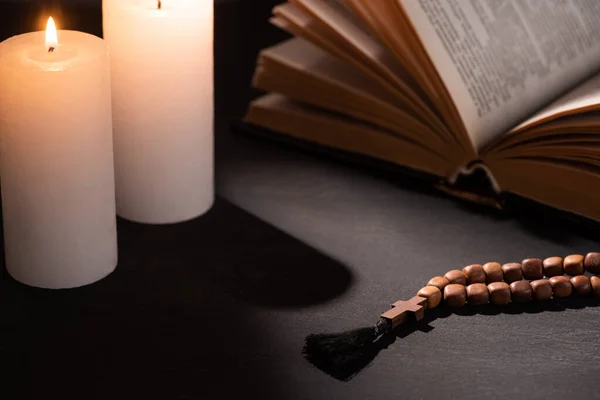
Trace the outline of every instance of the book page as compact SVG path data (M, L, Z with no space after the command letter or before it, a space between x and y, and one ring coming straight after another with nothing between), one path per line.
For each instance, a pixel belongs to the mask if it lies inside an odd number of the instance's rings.
M340 0L292 0L292 4L297 3L318 15L321 20L325 21L326 25L333 30L358 52L369 60L374 65L383 68L392 73L393 77L396 79L406 76L401 64L394 57L389 50L372 35L368 34L362 23L360 23L352 13L345 8Z
M449 151L453 144L419 120L415 114L397 107L397 99L351 65L331 55L301 38L294 38L262 51L259 62L262 67L255 75L253 82L254 87L271 92L279 93L296 100L373 124L394 134L419 143L437 153L441 158L450 159L455 153Z
M322 2L326 4L337 13L341 15L355 27L363 31L363 33L370 36L375 40L377 39L354 13L347 0L322 0Z
M287 3L277 6L274 10L276 16L282 16L299 27L298 31L292 33L304 38L323 48L330 53L346 60L376 79L378 83L398 97L398 106L417 115L428 125L446 135L451 135L427 97L423 92L423 85L418 85L392 52L375 37L366 33L360 26L353 23L349 13L339 2L331 0L291 0ZM328 41L332 46L322 46ZM305 34L311 32L312 38Z
M595 76L589 79L569 92L559 98L514 129L513 131L519 131L550 120L574 113L589 111L600 108L600 74L596 74Z
M600 69L600 0L590 0L391 0L398 2L406 11L455 103L471 139L478 151L496 137L505 133L561 94Z

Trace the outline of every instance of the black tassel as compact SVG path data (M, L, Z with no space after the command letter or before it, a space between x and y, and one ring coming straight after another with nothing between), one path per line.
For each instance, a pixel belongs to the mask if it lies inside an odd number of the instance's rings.
M392 324L390 320L382 318L373 326L336 334L312 334L307 337L302 353L306 359L319 369L339 380L347 381L351 379L374 358L381 349L379 338L392 330Z

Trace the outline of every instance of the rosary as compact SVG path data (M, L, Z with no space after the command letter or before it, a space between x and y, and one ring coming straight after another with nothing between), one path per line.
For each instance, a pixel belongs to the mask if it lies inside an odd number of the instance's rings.
M483 265L477 264L468 265L461 270L450 270L443 276L435 276L412 298L406 301L398 301L392 304L392 308L381 315L379 321L373 326L336 334L312 334L307 337L303 352L306 359L320 369L341 380L349 380L353 375L353 364L359 364L369 352L369 348L379 339L407 321L419 321L423 319L426 311L436 308L442 304L450 308L459 308L466 305L479 306L490 304L501 306L511 303L523 303L531 301L544 301L572 296L600 296L600 253L589 253L585 256L576 254L565 257L550 257L543 260L536 258L525 259L520 263L509 263L502 265L496 262L489 262ZM584 275L586 271L593 276L589 278Z

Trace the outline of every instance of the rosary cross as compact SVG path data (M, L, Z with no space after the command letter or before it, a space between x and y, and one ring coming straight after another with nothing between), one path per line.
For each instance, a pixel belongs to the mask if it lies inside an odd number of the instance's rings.
M406 321L409 315L414 315L416 321L421 320L424 316L427 299L419 296L415 296L409 300L405 301L400 300L392 304L392 308L380 316L384 318L392 321L392 329Z

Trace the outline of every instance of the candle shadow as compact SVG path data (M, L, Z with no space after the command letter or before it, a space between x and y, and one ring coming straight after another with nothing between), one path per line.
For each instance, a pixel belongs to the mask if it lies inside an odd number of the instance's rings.
M273 344L278 343L282 327L270 311L302 308L329 301L345 292L353 282L353 276L345 266L225 201L218 198L213 209L201 218L179 224L159 226L144 225L118 220L119 265L113 274L92 285L70 290L41 290L20 284L7 276L1 283L2 303L0 309L1 342L11 344L2 348L1 366L5 366L0 394L10 398L49 398L76 399L93 388L95 398L110 398L119 393L120 398L243 398L286 398L286 389L272 376L278 367L278 354L273 352ZM64 386L64 376L69 376L69 387Z
M199 269L189 268L190 278L204 274L203 279L211 278L221 288L241 302L269 308L301 308L323 303L340 296L353 284L354 278L349 269L310 246L267 224L237 207L219 199L214 209L199 219L172 225L154 226L130 222L122 219L118 219L119 248L130 248L140 260L134 260L140 269L147 268L142 264L159 262L188 265L196 260ZM153 260L146 259L144 250L140 246L151 247ZM125 255L123 262L134 261ZM198 232L206 233L199 238ZM219 225L225 228L214 229Z
M600 307L600 298L594 297L569 297L536 302L520 303L512 303L505 306L499 306L491 304L479 306L472 306L468 305L462 308L454 309L442 306L428 311L423 319L419 321L411 320L397 327L394 331L380 337L374 342L359 349L351 356L346 357L342 363L316 366L327 374L340 381L349 382L372 363L380 352L391 347L397 340L401 340L416 332L429 333L435 329L431 324L434 320L447 318L453 315L466 316L482 315L491 316L502 314L534 314L544 312L560 312L570 309L582 309L588 307Z

